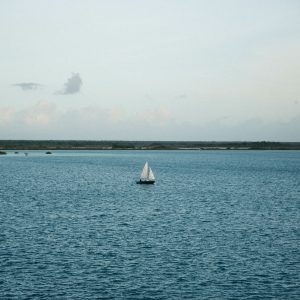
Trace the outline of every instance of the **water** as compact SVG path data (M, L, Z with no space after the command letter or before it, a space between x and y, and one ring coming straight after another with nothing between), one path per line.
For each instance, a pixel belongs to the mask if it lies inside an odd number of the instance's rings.
M0 157L0 299L300 299L299 211L300 207L300 152L286 151L87 151L78 152L58 151L49 156L40 151L29 151L29 156L10 154ZM148 160L157 178L157 183L153 186L134 184L146 160Z

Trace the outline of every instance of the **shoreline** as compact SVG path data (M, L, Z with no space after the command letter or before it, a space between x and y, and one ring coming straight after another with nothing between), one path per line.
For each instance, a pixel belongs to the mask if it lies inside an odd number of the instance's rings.
M11 150L60 150L146 150L144 151L153 150L193 150L198 151L217 150L221 151L226 150L300 150L300 142L278 142L260 141L256 142L238 141L221 142L215 141L100 141L66 140L0 140L0 151Z

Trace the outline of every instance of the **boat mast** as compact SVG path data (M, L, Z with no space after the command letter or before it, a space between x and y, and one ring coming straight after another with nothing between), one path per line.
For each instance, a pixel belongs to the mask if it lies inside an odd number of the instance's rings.
M147 172L147 180L149 180L149 176L150 168L148 165Z

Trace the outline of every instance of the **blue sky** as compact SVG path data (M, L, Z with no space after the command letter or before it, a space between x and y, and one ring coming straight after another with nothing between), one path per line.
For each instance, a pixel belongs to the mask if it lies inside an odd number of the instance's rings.
M18 1L0 1L0 40L1 44L0 67L0 139L92 139L177 140L257 140L300 141L300 1L255 0L251 1L234 0L140 1L129 0L117 1L67 1Z

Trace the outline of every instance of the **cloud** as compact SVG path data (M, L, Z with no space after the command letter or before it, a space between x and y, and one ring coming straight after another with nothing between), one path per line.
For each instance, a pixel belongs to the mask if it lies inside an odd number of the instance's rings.
M56 93L57 94L63 95L74 94L80 92L81 87L83 83L79 73L73 73L72 75L67 81L64 85L64 88Z
M186 93L182 93L184 94L181 94L177 96L176 95L176 99L181 99L179 100L186 99L187 98L187 94Z
M0 108L0 126L3 125L8 124L13 120L15 111L11 108L5 107Z
M137 121L141 124L157 127L159 126L163 126L172 121L172 116L170 111L169 108L162 106L150 110L146 110L138 112L136 116L137 117Z
M20 87L23 91L30 90L34 90L41 86L41 84L30 82L25 82L21 83L17 83L12 85L15 86Z
M26 109L24 109L16 113L16 119L20 121L24 126L46 126L55 119L57 111L56 108L55 104L52 103L48 101L40 101L38 102L32 106Z
M73 108L61 108L51 101L40 101L20 110L13 107L0 107L0 139L95 139L150 140L245 140L300 141L300 114L285 121L266 121L258 118L245 120L238 123L229 122L228 117L218 118L207 123L191 122L181 122L176 120L169 108L162 106L135 112L117 107L102 107L95 105Z

